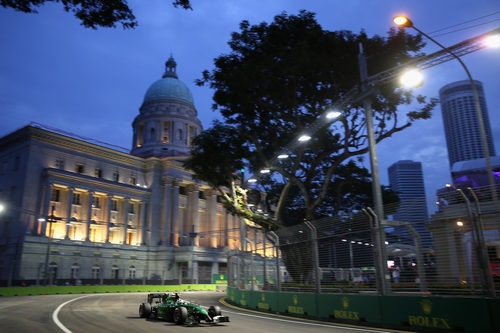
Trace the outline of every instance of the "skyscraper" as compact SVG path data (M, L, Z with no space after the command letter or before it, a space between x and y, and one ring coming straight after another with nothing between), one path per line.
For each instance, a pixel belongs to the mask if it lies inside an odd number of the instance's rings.
M450 169L457 162L485 157L481 140L480 130L470 81L467 80L451 83L441 88L439 92L449 159ZM495 152L487 109L482 83L478 81L474 81L478 93L480 104L490 156L495 156Z
M401 160L389 166L388 172L391 189L399 194L400 200L400 204L394 216L395 221L410 222L420 235L423 243L427 245L431 238L429 232L425 229L424 224L428 220L428 215L422 167L421 163L408 160ZM405 232L406 237L410 235Z

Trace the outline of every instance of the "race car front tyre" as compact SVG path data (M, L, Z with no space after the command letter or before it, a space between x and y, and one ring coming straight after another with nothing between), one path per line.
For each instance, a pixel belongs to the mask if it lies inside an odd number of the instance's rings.
M139 316L142 318L148 318L151 313L151 305L148 303L141 303L139 307Z
M216 316L220 316L221 314L221 310L219 306L213 306L213 305L209 307L208 312L209 316L212 318Z
M178 325L184 324L187 319L188 315L188 312L186 308L181 306L182 307L177 307L174 311L173 318L175 323Z

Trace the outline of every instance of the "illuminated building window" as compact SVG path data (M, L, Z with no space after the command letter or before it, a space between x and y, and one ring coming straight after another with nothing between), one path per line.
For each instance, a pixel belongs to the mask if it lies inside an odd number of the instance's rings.
M51 201L56 202L60 202L60 190L58 189L52 189L51 194Z
M93 208L101 208L100 199L99 197L93 197L93 202L92 204Z
M71 240L75 240L77 235L77 226L75 224L71 224L69 230L69 235L68 235Z
M111 202L111 210L114 211L118 211L118 201L114 199Z
M128 232L127 237L127 244L130 245L134 245L132 244L133 242L133 234L132 232Z

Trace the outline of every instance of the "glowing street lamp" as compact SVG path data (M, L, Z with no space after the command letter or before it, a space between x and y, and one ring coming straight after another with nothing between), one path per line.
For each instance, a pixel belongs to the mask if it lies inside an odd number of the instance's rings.
M303 135L298 138L299 143L300 142L305 142L310 140L311 138L312 137L306 134Z
M332 110L330 111L326 114L326 118L328 119L332 119L340 117L342 114L343 113L337 110Z
M403 73L401 77L400 78L400 82L403 86L408 87L417 87L423 84L423 76L421 72L419 70L415 69L410 69Z
M500 47L500 35L492 35L494 36L490 36L485 39L484 42L488 47Z

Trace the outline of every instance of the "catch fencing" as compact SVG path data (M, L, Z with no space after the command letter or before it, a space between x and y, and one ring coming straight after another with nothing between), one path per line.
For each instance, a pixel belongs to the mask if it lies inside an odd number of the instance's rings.
M424 198L404 201L383 207L386 217L382 223L378 223L376 216L370 208L344 216L329 217L269 232L260 241L247 237L246 251L233 251L228 255L228 286L249 290L277 290L281 291L331 293L357 293L443 295L469 295L497 297L500 291L500 200L492 200L491 187L475 188L456 188L451 186L439 192L438 210L429 217L422 213Z

